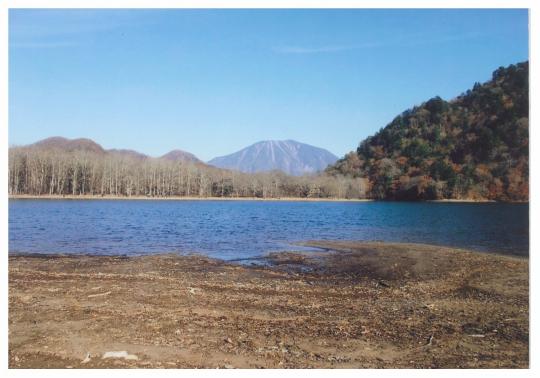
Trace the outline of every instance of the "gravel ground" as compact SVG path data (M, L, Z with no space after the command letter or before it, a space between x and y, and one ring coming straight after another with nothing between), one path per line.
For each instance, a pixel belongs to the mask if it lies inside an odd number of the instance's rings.
M159 255L129 258L118 256L105 257L42 255L11 255L9 261L9 368L407 368L527 368L529 364L529 284L528 259L486 254L429 245L344 242L312 242L307 244L327 250L323 252L291 252L268 255L266 266L240 266L200 256Z

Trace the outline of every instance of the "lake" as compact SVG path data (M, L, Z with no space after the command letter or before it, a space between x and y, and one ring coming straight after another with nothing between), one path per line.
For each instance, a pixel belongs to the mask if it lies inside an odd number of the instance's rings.
M308 240L347 240L413 242L468 248L474 250L528 256L529 242L529 204L477 203L368 202L303 202L132 200L45 200L9 199L9 253L38 253L115 254L135 255L167 252L198 253L226 260L251 259L273 251L302 249L290 244Z

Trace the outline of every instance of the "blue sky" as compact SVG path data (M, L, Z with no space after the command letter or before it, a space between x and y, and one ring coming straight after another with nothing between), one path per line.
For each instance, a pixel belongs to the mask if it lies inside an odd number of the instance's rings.
M27 144L49 136L88 137L108 148L130 148L156 157L177 148L191 152L204 160L230 153L261 140L293 139L325 148L339 156L355 149L359 141L383 127L401 112L436 95L450 99L471 88L474 83L487 81L496 68L528 59L528 10L90 10L12 10L9 15L9 145Z

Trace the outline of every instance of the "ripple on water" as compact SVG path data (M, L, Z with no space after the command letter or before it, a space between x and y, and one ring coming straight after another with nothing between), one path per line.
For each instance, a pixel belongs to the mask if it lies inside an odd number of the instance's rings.
M271 252L303 248L292 244L308 240L352 240L406 242L414 242L445 245L511 254L528 255L528 204L506 204L363 202L309 202L209 201L145 201L9 200L9 250L20 252L122 254L158 253L174 251L192 251L228 260L257 258Z

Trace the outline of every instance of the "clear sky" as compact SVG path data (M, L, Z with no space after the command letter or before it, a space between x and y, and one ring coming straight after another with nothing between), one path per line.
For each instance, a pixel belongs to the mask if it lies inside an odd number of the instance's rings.
M291 139L325 148L339 156L355 149L359 142L390 122L399 113L436 95L450 99L471 88L474 83L487 81L496 68L528 59L528 10L9 10L9 145L27 144L50 136L89 137L107 148L130 148L156 157L177 148L191 152L204 160L234 152L257 141Z

